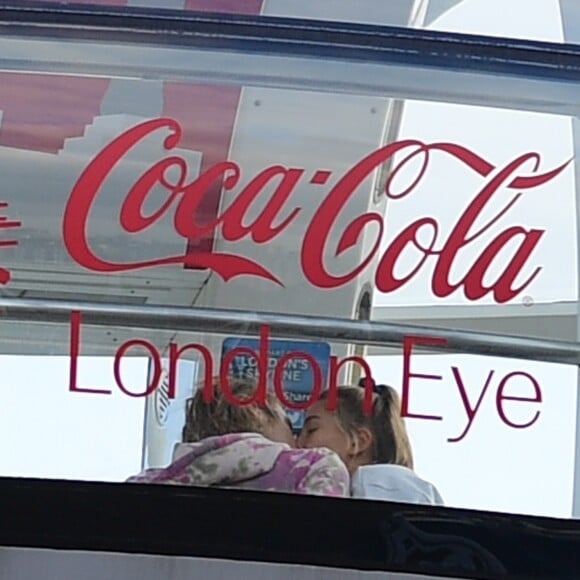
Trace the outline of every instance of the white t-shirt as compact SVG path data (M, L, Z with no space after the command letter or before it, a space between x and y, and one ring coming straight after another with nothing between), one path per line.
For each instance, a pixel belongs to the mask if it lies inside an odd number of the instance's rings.
M444 501L434 485L421 479L411 470L403 466L388 464L374 464L359 467L352 478L351 486L352 496L358 498L433 505L444 505Z

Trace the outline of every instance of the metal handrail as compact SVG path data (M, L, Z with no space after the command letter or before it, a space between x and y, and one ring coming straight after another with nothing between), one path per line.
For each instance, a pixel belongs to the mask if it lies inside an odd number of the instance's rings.
M446 340L445 345L425 345L421 347L430 350L504 357L557 363L580 364L580 342L557 341L461 330L445 329L425 326L396 324L335 318L227 309L147 305L134 305L72 301L7 298L0 298L0 338L2 333L2 320L53 323L68 323L72 310L82 313L83 325L124 327L182 332L231 333L258 336L262 325L268 325L271 336L278 338L315 339L343 343L360 343L379 346L400 346L406 337L436 337Z
M580 77L580 47L573 44L457 33L445 31L272 16L199 12L148 7L65 4L38 1L0 0L0 30L1 34L35 37L57 36L71 40L127 41L204 48L232 49L283 55L295 55L345 59L363 62L391 62L447 70L470 70L475 68L480 72L577 81Z

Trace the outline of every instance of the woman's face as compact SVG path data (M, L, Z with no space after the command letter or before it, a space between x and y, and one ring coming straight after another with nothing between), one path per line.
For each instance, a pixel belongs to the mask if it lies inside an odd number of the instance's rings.
M298 439L298 446L306 448L325 447L337 453L350 471L353 458L352 449L352 439L340 427L334 413L329 412L325 407L325 401L319 401L308 410L305 417L304 424Z
M277 405L275 409L275 418L268 417L262 429L263 435L274 442L286 443L292 447L296 447L296 443L292 428L291 422L281 406Z

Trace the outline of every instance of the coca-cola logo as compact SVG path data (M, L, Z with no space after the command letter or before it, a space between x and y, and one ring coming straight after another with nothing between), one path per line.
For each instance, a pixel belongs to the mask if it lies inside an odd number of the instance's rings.
M467 299L474 301L490 294L498 304L510 301L528 287L541 271L541 265L530 264L532 256L546 230L516 225L500 230L478 255L461 279L453 281L452 271L459 252L496 228L501 218L512 210L525 190L531 190L549 182L561 173L569 161L547 171L540 171L541 156L534 152L521 154L501 168L497 167L465 147L450 142L426 143L416 140L402 140L391 143L369 154L339 178L323 198L305 229L300 254L300 266L307 281L319 289L333 289L347 284L359 276L376 258L375 286L384 293L393 292L411 281L431 257L435 262L430 289L436 297L444 298L461 289ZM94 252L87 235L92 207L109 175L137 144L155 132L168 132L163 144L167 153L140 176L126 194L119 210L120 226L125 232L136 235L150 227L168 212L172 212L175 233L189 241L217 234L230 243L248 239L259 246L272 241L289 227L304 209L292 202L292 194L302 179L323 186L332 174L322 168L309 177L302 168L271 165L242 183L242 173L238 164L230 159L218 162L192 180L188 175L188 166L183 157L169 153L179 145L182 133L179 123L171 118L158 118L138 124L117 137L95 156L77 180L66 205L63 222L63 239L70 256L80 265L93 271L110 273L173 264L208 268L227 281L237 276L254 276L284 287L284 282L262 263L235 253L194 251L137 262L111 262ZM353 196L367 194L359 186L379 167L397 157L385 186L385 195L392 201L407 199L428 175L434 151L446 155L475 173L482 180L479 190L469 194L471 201L455 222L446 239L441 236L439 222L432 216L422 217L406 225L378 256L385 227L383 215L370 211L353 217L340 236L336 247L331 247L330 234ZM198 211L208 190L219 181L227 191L242 186L234 201L209 223L198 223ZM369 250L350 270L339 275L329 272L327 261L329 256L337 257L360 242L363 233L373 223L375 235ZM494 259L509 243L513 251L493 283L484 281ZM144 206L153 187L161 187L168 191L165 200L154 212L145 214ZM420 257L404 275L398 274L397 266L403 251L412 246ZM250 218L249 208L266 187L275 189L258 216ZM483 211L502 193L507 199L493 215L482 220ZM404 169L407 173L415 167L413 176L403 189L395 190L395 180ZM532 272L518 282L524 267Z

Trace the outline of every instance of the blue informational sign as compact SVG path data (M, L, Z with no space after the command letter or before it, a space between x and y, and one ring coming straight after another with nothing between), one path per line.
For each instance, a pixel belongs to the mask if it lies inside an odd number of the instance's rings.
M314 384L316 370L313 370L312 361L320 369L321 385L321 390L325 390L327 385L331 353L330 344L321 342L269 340L267 362L260 357L260 341L256 339L231 337L224 340L222 348L222 359L228 352L240 348L240 352L234 354L229 367L230 374L235 377L256 380L259 376L263 366L267 365L267 383L269 389L274 390L274 378L276 373L285 396L288 401L299 403L307 401L310 397ZM304 417L304 411L287 408L287 412L295 431L302 428ZM251 349L256 355L252 356L244 349ZM294 356L287 356L292 352L299 353ZM281 361L284 356L285 360Z

